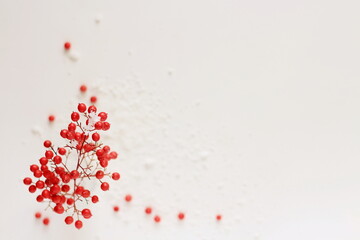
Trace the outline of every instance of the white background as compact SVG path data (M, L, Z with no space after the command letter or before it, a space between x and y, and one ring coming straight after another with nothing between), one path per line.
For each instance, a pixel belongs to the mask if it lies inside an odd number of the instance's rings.
M295 1L275 0L271 1L213 0L97 1L81 0L44 1L0 0L0 42L1 158L0 239L270 239L277 240L300 239L360 239L360 123L360 78L359 68L360 18L358 1ZM94 215L80 232L63 223L63 217L49 211L44 213L52 219L47 228L34 218L33 213L44 209L22 183L22 179L29 174L28 166L43 154L42 141L48 138L57 143L62 143L57 134L67 123L70 113L79 101L87 100L91 94L98 95L101 109L109 112L112 127L104 140L119 152L119 158L110 167L121 172L122 180L111 185L111 192L97 192L102 200L93 208ZM150 204L162 217L161 224L156 224L142 212ZM90 94L79 96L78 88L83 82L89 86ZM180 223L176 218L177 211L186 211L187 219ZM70 41L73 47L70 53L65 53L62 46L65 41ZM129 204L123 203L125 193L131 193L135 200ZM47 116L54 113L58 120L49 127ZM117 215L112 212L113 204L119 204L121 210ZM224 214L221 223L214 221L217 213Z

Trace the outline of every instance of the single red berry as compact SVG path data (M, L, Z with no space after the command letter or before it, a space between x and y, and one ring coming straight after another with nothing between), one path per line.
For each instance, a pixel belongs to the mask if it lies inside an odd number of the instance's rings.
M38 180L36 183L36 187L39 189L43 189L45 186L45 185L44 181Z
M160 216L155 215L157 216L154 217L154 221L158 223L162 220L161 219Z
M87 86L85 85L81 85L80 87L80 91L83 93L85 93L87 90Z
M102 179L104 176L104 172L100 170L98 170L95 175L97 179Z
M42 202L44 199L42 195L38 195L36 199L38 203L39 202Z
M71 47L71 43L69 42L65 42L64 44L64 48L65 50L69 50Z
M45 198L50 198L50 191L46 189L42 191L42 196Z
M68 198L66 202L67 202L68 205L70 205L74 204L74 199L72 198Z
M62 158L58 155L54 157L53 160L55 164L60 164L62 162Z
M76 170L74 170L70 172L71 179L77 179L79 176L80 175L78 171Z
M99 200L98 196L94 195L94 197L93 195L91 199L93 203L97 203Z
M71 115L71 117L72 121L77 122L80 118L80 116L78 112L73 112Z
M68 131L71 131L72 132L76 130L76 124L74 123L70 123L68 126Z
M58 148L58 153L61 155L65 155L66 153L66 149L64 148Z
M97 97L96 96L92 96L90 99L91 104L92 103L96 103L97 101Z
M181 212L178 214L178 216L179 220L183 220L185 218L185 214Z
M103 147L103 151L106 153L108 153L110 151L110 147L106 145L106 146Z
M50 193L54 195L60 192L61 190L60 186L56 184L54 185L50 188Z
M103 159L101 160L100 161L100 166L103 166L101 167L106 168L108 165L108 160L104 159Z
M78 106L78 111L82 113L86 111L87 108L85 104L83 103L79 103Z
M34 172L34 177L39 178L42 176L42 171L41 170L37 170L35 171Z
M109 186L110 187L108 183L107 182L103 182L101 185L101 189L104 191L105 191L109 190Z
M68 192L70 190L70 186L68 185L64 185L61 187L61 191L64 192Z
M32 179L28 177L27 177L23 179L23 183L26 185L30 185L32 183Z
M89 190L84 190L81 195L83 196L81 197L88 198L89 197L91 193L90 192Z
M107 117L107 113L103 112L101 112L97 115L99 116L101 121L105 121L106 120L108 116Z
M125 196L125 201L129 202L132 201L132 196L129 194Z
M96 122L94 126L96 130L102 130L103 124L103 123L99 121L100 122Z
M73 219L74 220L72 216L67 216L65 219L65 223L68 225L73 223Z
M40 212L36 212L35 214L35 218L39 219L40 217L41 219L41 213Z
M50 222L49 217L48 219L47 217L43 219L43 223L44 225L48 225Z
M151 214L152 212L152 208L151 207L147 207L145 210L146 215L147 214Z
M30 193L34 193L36 190L36 186L34 185L30 185L28 189Z
M34 172L40 168L36 165L34 164L30 166L30 171L33 172Z
M54 208L54 212L59 213L57 214L61 214L64 213L65 209L64 208L61 204L57 204Z
M97 158L98 157L99 157L103 156L105 152L103 151L105 150L100 149L96 151Z
M48 161L49 160L45 157L42 157L39 159L39 163L42 165L47 165Z
M45 172L46 171L48 170L48 166L46 165L42 165L41 167L41 171ZM46 160L47 162L47 159Z
M80 186L78 186L75 191L76 194L81 195L84 190L84 187Z
M95 112L97 111L97 108L93 105L88 108L88 113Z
M222 220L222 215L218 214L216 217L217 222L218 221Z
M97 133L93 133L92 136L93 141L95 141L95 142L100 140L100 135Z
M112 179L115 180L119 180L120 178L120 174L116 172L115 171L112 175Z
M92 214L90 210L88 209L83 209L82 212L81 211L83 217L87 219L91 218Z
M51 159L54 155L54 154L51 150L47 150L45 153L45 157L48 159Z
M118 212L120 208L118 206L114 206L113 209L115 212Z
M75 226L77 229L81 229L83 226L83 224L81 220L77 220L76 222L75 220Z
M106 131L110 129L110 123L106 122L103 122L102 130Z
M44 147L48 148L51 147L52 144L51 141L47 140L45 140L43 144L44 146Z
M53 122L55 120L55 116L53 115L49 115L48 118L49 122Z
M60 136L64 138L67 138L68 132L68 130L66 129L64 129L60 131Z

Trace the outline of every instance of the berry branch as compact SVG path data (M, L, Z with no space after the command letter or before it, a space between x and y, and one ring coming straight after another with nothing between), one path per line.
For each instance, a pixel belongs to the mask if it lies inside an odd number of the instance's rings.
M45 140L43 144L46 149L45 156L39 159L40 165L34 164L30 166L30 170L33 174L35 180L29 177L23 178L23 183L30 186L28 189L30 193L40 192L36 199L39 202L47 202L50 209L59 214L66 213L65 224L74 224L76 228L80 229L83 225L81 218L88 219L92 217L91 209L87 208L80 208L81 203L89 204L90 198L92 203L96 203L100 200L97 195L93 195L90 190L86 188L90 182L99 181L101 190L106 191L110 188L109 182L103 181L104 176L116 180L120 180L120 174L116 172L111 173L107 169L110 160L116 159L118 154L110 149L110 147L101 143L99 131L106 131L110 129L110 123L107 122L107 113L103 112L97 113L97 108L93 105L88 107L83 103L78 104L78 111L72 112L71 117L71 121L66 129L60 130L60 136L68 142L62 147L55 149L50 140ZM85 120L85 123L80 122L81 118Z

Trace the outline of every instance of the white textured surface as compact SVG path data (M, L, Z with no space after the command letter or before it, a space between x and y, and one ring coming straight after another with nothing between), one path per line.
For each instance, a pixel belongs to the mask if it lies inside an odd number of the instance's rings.
M298 239L360 239L360 210L360 127L359 20L359 1L227 1L196 0L188 1L68 1L9 1L1 0L0 5L0 80L2 154L0 239L253 239L293 240ZM81 83L88 84L92 94L99 96L99 108L109 112L112 127L105 141L119 152L119 159L110 166L120 171L122 178L108 193L99 193L103 200L94 208L94 216L80 232L64 224L62 218L50 213L52 223L46 228L34 219L33 212L42 209L20 180L28 173L28 166L42 155L42 139L49 138L60 143L58 132L81 97L77 90ZM142 212L147 205L152 205L164 220L157 225ZM186 211L187 219L180 224L175 216L179 210ZM48 113L56 114L57 121L52 127L47 124ZM61 46L69 40L74 48L66 55ZM125 205L123 198L127 192L134 196L134 202ZM220 224L213 220L218 211L225 216ZM112 211L112 204L120 204L121 210L116 216Z

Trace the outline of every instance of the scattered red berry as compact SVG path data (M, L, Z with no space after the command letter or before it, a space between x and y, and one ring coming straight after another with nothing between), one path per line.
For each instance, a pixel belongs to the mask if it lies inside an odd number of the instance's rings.
M154 221L158 223L162 220L161 219L160 216L156 215L154 218Z
M101 188L104 192L105 191L109 190L109 184L106 182L104 182L101 184Z
M23 183L26 185L30 185L32 183L32 179L28 177L27 177L23 179Z
M97 133L93 133L92 136L93 141L97 142L98 141L100 140L100 135Z
M97 203L99 200L98 196L94 195L94 197L93 195L91 199L93 203Z
M41 217L41 213L40 212L36 212L35 214L35 218L40 219Z
M115 171L112 175L112 179L115 180L119 180L120 178L120 174L116 172Z
M118 206L114 206L113 209L116 213L117 212L119 211L119 207Z
M66 153L66 149L64 148L58 148L58 153L61 155L65 155Z
M96 96L92 96L90 99L91 104L92 103L96 103L97 101L97 97Z
M88 209L83 209L81 213L82 213L83 217L87 219L91 218L92 214L90 210Z
M222 220L222 215L217 215L216 218L217 222L218 221Z
M64 44L64 48L65 50L69 50L71 47L71 43L69 42L65 42Z
M147 214L151 214L152 212L152 208L151 207L147 207L145 210L146 215Z
M132 200L132 196L128 194L128 195L125 196L125 201L130 202Z
M69 225L70 224L72 224L74 220L72 216L67 216L65 219L65 223Z
M185 214L181 212L178 214L178 219L181 220L183 220L185 218Z
M48 118L49 122L53 122L55 120L55 116L53 115L49 115Z
M46 217L46 218L43 219L43 223L44 225L48 225L50 223L50 219Z
M43 144L44 146L44 147L48 148L51 147L52 144L51 141L47 140L45 140Z
M82 113L84 113L85 112L87 108L85 104L83 103L79 103L78 106L78 111Z
M80 91L83 93L85 93L87 90L87 86L85 85L81 85L80 87Z

